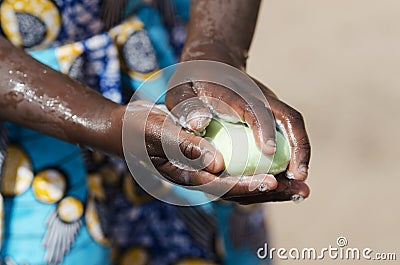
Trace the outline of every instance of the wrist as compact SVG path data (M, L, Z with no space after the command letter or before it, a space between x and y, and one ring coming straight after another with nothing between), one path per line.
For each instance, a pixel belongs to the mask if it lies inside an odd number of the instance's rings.
M185 45L182 52L180 59L181 62L187 61L198 60L210 60L225 63L244 71L246 68L246 64L248 52L247 50L239 47L234 47L228 44L223 41L203 38L204 39L200 39L188 40Z
M118 105L117 103L117 105L113 107L110 113L110 116L111 124L106 134L105 139L104 139L107 144L108 141L108 147L106 151L108 151L121 157L123 157L122 134L123 123L124 117L126 110L126 105Z
M82 117L85 123L76 124L73 130L68 130L72 135L72 142L77 143L83 146L87 146L96 150L104 152L113 155L123 157L122 136L122 129L125 110L125 106L105 100L99 104L98 107L94 107L86 117Z

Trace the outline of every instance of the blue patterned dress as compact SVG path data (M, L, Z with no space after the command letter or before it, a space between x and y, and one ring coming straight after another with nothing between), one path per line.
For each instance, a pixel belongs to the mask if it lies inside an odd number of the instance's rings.
M256 250L266 242L265 226L263 212L259 207L240 207L233 204L217 202L201 207L176 207L154 199L148 195L135 184L123 161L81 148L10 123L5 123L0 127L1 219L1 263L9 265L37 265L52 264L74 265L141 264L158 265L181 264L263 264L256 257ZM152 5L146 5L134 0L126 1L122 22L106 30L102 18L102 0L2 0L0 4L0 18L2 34L16 46L24 48L30 55L45 64L84 83L100 92L105 97L119 103L125 103L134 90L148 77L158 70L176 62L185 38L185 25L188 19L189 0L171 0L153 1ZM152 82L160 83L159 87L165 87L165 78L160 77ZM148 91L149 96L158 95L161 91Z

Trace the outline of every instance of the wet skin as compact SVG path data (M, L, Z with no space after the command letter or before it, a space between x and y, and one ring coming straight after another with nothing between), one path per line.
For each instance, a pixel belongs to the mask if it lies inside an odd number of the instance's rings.
M0 37L0 119L15 123L72 143L90 147L112 154L122 156L122 122L126 107L109 101L93 90L61 73L55 71L33 59L23 51L14 47L4 38ZM171 121L165 124L168 115L156 110L152 110L146 122L142 119L131 120L134 128L144 128L146 136L146 146L153 163L162 174L174 182L193 186L214 180L214 186L205 192L214 193L236 181L237 177L220 178L219 175L224 165L219 153L202 138L186 132L179 126ZM188 39L181 60L209 59L224 62L244 70L245 64L257 17L259 1L237 1L219 0L203 1L197 0L192 5ZM310 191L303 181L307 176L307 171L300 168L308 168L310 150L303 120L300 114L282 102L265 86L260 85L269 102L276 119L280 119L287 130L292 147L293 155L289 170L296 180L290 180L280 176L276 178L269 175L258 176L260 183L270 191L250 190L251 178L244 178L229 191L224 198L242 203L253 203L290 200L296 194L307 197ZM176 137L178 131L179 138L171 139L171 143L177 143L187 158L194 159L204 156L206 169L189 172L171 165L161 148L160 127L167 136ZM245 105L239 102L236 96L223 93L219 86L208 86L206 93L210 96L222 99L234 105L247 121L251 121ZM178 99L198 96L183 86L168 93L166 105L170 108L179 103L171 99L171 95L179 95ZM262 133L257 140L265 153L274 152L274 145L266 142L274 138L272 134ZM261 122L254 121L252 125L257 131L268 132ZM210 110L199 101L199 110L206 112ZM205 154L211 154L214 159L210 161ZM141 116L143 109L138 111L137 115ZM208 120L202 120L203 125L207 124ZM175 113L179 116L188 114Z
M0 36L0 119L13 122L63 140L85 146L91 146L103 151L115 154L122 155L121 134L121 117L124 112L124 107L105 99L99 93L72 79L40 63L20 49L16 48L5 39Z
M295 183L287 194L281 196L271 192L269 196L264 196L265 201L269 201L269 197L281 200L289 199L290 195L299 194L304 197L309 196L309 189L303 181L307 178L311 150L302 115L297 111L280 100L273 92L260 82L254 79L260 88L265 97L257 103L254 109L249 111L248 104L232 91L221 86L209 83L197 84L186 84L169 90L166 96L166 105L176 116L186 118L182 125L192 131L201 131L207 126L213 114L210 109L216 110L216 106L205 102L203 98L213 98L225 102L228 106L232 107L242 121L247 123L252 127L258 147L267 155L274 153L275 149L275 135L268 121L271 117L266 116L265 108L270 108L276 120L281 122L287 133L292 151L292 156L287 173L287 177L294 180L287 180L280 177L278 178L284 185L271 178L270 183L274 187L290 186L291 182ZM199 0L193 2L191 6L191 19L189 24L188 37L180 61L203 60L213 60L226 63L244 71L246 67L246 62L256 23L260 4L260 0L240 1L218 0ZM176 106L183 106L185 101L192 102L190 107L180 108ZM225 114L223 109L217 110L217 112ZM265 119L254 119L255 116L260 117L265 117ZM202 87L201 91L195 87ZM194 118L194 112L198 118ZM221 165L215 165L217 169Z

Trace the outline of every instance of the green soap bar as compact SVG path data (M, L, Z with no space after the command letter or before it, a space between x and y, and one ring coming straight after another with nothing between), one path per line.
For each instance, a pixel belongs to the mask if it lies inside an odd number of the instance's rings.
M254 138L252 129L244 124L236 123L231 123L218 119L213 119L207 128L205 136L221 153L224 159L226 167L226 171L231 175L239 176L244 175L263 174L267 173L275 175L286 170L291 157L290 146L282 132L276 131L276 141L277 149L275 155L267 156L262 153L257 146Z

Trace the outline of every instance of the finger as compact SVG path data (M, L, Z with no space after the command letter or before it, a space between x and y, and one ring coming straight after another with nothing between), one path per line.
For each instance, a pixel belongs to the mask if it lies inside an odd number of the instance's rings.
M274 189L278 186L278 183L274 176L266 174L249 177L237 177L229 176L223 177L204 171L192 171L179 168L174 165L166 159L153 156L152 161L154 165L164 177L177 184L186 186L186 187L194 190L198 190L217 196L222 196L222 195L234 197L239 196L253 196L262 194ZM259 189L252 189L253 183L255 181L258 185Z
M214 173L221 172L224 168L224 161L221 153L216 150L213 145L203 138L195 135L184 130L179 126L175 124L172 118L163 114L153 114L146 120L146 130L145 134L147 151L150 156L162 157L174 162L176 166L185 167L189 167L193 169L200 170L204 169Z
M174 116L177 117L182 127L194 132L200 132L204 130L207 126L212 118L212 114L210 110L197 96L191 82L189 82L169 89L166 94L165 104Z
M179 136L179 143L180 151L189 159L194 163L194 159L200 161L198 169L205 169L209 172L213 173L217 173L223 171L225 167L224 160L221 153L215 149L213 145L205 139L190 133L188 133L181 129Z
M247 94L243 97L232 90L220 85L202 82L203 89L198 91L198 96L201 98L207 98L207 102L213 111L222 118L229 121L234 120L245 122L252 128L254 137L258 147L265 155L273 155L276 150L274 117L271 110L266 106L264 101Z
M249 204L269 202L288 201L293 201L298 202L303 200L309 197L310 191L309 187L302 181L285 179L277 181L279 182L277 189L266 193L253 196L241 197L231 197L223 198L228 200L238 202L241 204Z
M287 177L303 181L307 178L308 174L309 164L311 152L311 148L305 126L304 120L301 114L286 104L282 102L277 99L272 98L268 100L270 104L276 119L282 123L287 134L288 138L291 148L292 154L291 160L289 164Z
M276 150L276 140L275 142L276 135L274 119L272 112L268 110L264 103L256 99L254 105L247 105L244 114L244 119L248 125L252 128L253 132L257 145L260 149L265 155L271 155L275 154Z

